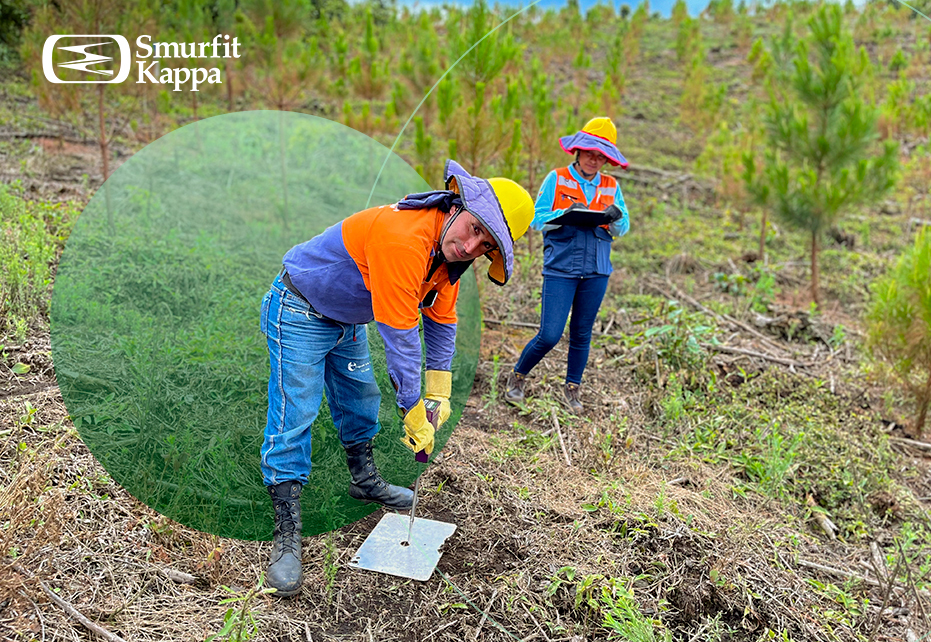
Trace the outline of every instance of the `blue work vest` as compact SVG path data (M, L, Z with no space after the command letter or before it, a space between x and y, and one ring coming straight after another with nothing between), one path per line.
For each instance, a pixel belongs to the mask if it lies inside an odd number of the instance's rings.
M543 276L573 276L578 277L600 275L609 275L613 270L610 260L612 238L609 232L603 228L583 228L571 226L562 226L554 230L544 232L544 257Z

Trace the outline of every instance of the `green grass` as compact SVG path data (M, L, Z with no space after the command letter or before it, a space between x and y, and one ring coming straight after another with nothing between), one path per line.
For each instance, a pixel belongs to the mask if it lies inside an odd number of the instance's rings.
M875 529L889 525L918 510L907 490L894 475L896 456L874 417L831 393L821 380L769 370L736 388L725 386L708 390L684 390L676 386L664 396L663 407L668 419L667 429L678 435L681 446L669 456L674 459L698 458L706 462L727 464L747 488L765 496L781 499L802 515L806 510L806 500L810 495L838 526L842 535L855 540L869 536Z
M62 250L76 216L74 205L45 203L25 200L18 183L10 186L0 185L0 275L0 340L23 341L31 327L44 323L48 312L52 278L52 268Z

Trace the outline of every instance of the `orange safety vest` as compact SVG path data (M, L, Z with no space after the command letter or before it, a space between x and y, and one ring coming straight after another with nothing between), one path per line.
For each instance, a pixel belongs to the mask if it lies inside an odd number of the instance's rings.
M430 291L438 291L433 307L422 311L434 321L448 324L457 322L456 307L459 283L450 284L445 262L427 279L432 260L431 251L438 244L445 219L445 213L438 209L426 209L417 211L399 210L390 204L364 210L344 219L341 225L342 241L347 252L353 260L371 297L374 320L397 329L418 328L420 312L419 306Z
M592 202L588 203L581 187L571 173L569 167L564 167L555 170L557 175L557 183L554 196L553 211L567 208L576 202L586 205L589 210L602 211L614 203L614 197L617 187L616 179L603 173Z

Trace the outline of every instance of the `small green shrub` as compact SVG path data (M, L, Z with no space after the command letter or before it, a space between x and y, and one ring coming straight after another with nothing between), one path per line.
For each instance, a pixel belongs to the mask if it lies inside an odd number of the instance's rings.
M643 332L644 338L652 340L658 357L672 370L684 370L694 372L699 372L704 370L709 355L701 345L702 341L714 342L714 327L700 322L699 315L690 314L677 302L671 301L665 310L665 324L649 328Z
M242 593L236 591L224 585L220 587L233 596L219 601L220 605L230 605L225 612L221 629L215 634L210 635L206 638L206 642L225 640L229 642L245 642L254 638L259 633L255 610L250 608L257 597L272 593L276 590L264 586L264 573L261 573L256 586Z
M893 56L889 64L890 71L898 71L907 67L908 63L908 58L900 48Z
M662 627L658 622L647 617L640 611L632 591L624 586L617 585L610 587L602 587L601 599L604 610L604 618L603 625L610 631L613 638L635 642L671 642L672 638L671 633Z

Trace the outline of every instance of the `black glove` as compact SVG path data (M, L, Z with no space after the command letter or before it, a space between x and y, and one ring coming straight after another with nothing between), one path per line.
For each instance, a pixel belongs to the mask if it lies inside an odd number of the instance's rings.
M608 219L609 223L614 223L622 218L623 218L623 212L616 205L612 204L604 210L605 217Z

